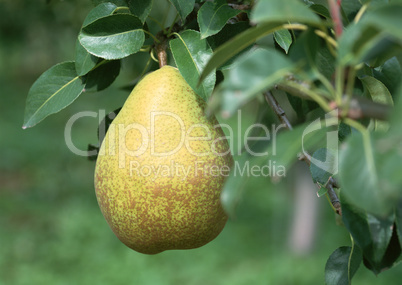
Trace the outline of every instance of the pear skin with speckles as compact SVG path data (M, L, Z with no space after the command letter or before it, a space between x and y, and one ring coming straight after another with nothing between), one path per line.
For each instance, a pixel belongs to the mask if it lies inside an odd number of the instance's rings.
M138 83L129 96L123 107L110 126L102 143L96 164L95 175L95 187L97 200L103 215L114 233L129 248L144 254L156 254L166 250L198 248L213 240L223 229L227 219L220 202L221 190L233 164L228 142L216 118L207 118L204 113L206 103L191 88L175 67L165 66L147 75Z

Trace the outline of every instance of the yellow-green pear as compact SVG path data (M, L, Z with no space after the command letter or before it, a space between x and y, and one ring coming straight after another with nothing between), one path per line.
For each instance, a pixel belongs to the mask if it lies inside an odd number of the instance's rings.
M190 87L175 67L165 66L147 75L138 83L129 96L123 107L110 126L102 143L95 170L95 186L97 199L103 215L116 236L126 245L136 251L147 254L153 254L172 249L188 249L200 247L211 241L222 231L227 219L220 202L220 193L233 162L225 135L215 118L208 118L204 115L205 103Z

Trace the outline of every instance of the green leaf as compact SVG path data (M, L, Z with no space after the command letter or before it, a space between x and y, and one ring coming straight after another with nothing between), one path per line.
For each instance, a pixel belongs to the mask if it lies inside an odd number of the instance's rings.
M85 91L100 91L106 88L112 84L119 74L120 70L120 60L115 60L111 61L105 61L89 73L86 77L85 87Z
M208 37L208 39L207 40L210 46L214 51L219 47L225 43L230 40L238 34L239 34L250 28L250 26L248 22L238 22L234 24L228 24L225 26L223 28L220 32L212 36ZM250 46L244 49L236 55L230 59L224 64L218 69L222 70L231 68L231 66L236 58L251 48L251 44Z
M398 258L389 253L389 246L395 249L392 241L395 217L393 213L387 216L381 217L370 214L350 204L351 200L344 197L345 191L343 188L340 196L342 208L342 219L346 227L351 234L355 242L360 248L362 250L365 261L365 265L376 274L380 273L383 269L387 268Z
M100 4L91 10L86 17L83 23L82 27L86 26L95 21L103 17L109 16L109 15L113 14L113 13L117 7L117 5L113 3L107 2L108 3L104 3Z
M77 73L80 77L86 74L94 67L98 61L98 57L91 54L84 48L78 40L77 40L75 52L75 65ZM83 26L85 26L103 17L109 16L114 12L117 7L114 3L102 3L91 10L88 14L84 21Z
M400 28L400 15L402 12L402 5L400 4L392 4L368 11L365 16L356 24L349 25L340 39L338 49L339 53L338 57L339 61L342 65L354 65L359 64L362 60L368 61L380 57L383 59L378 62L373 64L375 66L395 54L395 51L389 53L390 49L395 50L397 46L401 47L402 39L402 32ZM383 54L386 54L385 59Z
M145 21L149 14L152 8L153 2L153 0L128 0L128 5L131 12L133 14L138 17L141 21L143 23L145 23Z
M92 2L94 5L95 6L100 5L102 3L107 3L109 2L114 4L119 7L126 6L127 6L127 0L92 0Z
M235 161L235 164L231 171L230 175L225 184L221 194L221 202L224 209L228 216L234 218L236 212L236 208L242 199L245 190L250 179L250 175L241 175L243 169L246 169L249 162L250 156L245 152L242 156Z
M183 77L198 95L206 101L208 100L214 88L216 79L215 72L210 74L198 87L197 85L201 72L212 55L212 51L206 39L201 39L199 31L187 30L182 32L178 38L170 41L170 46L174 59L179 70Z
M333 252L327 261L325 268L325 285L347 285L351 284L351 280L354 275L357 271L362 261L362 254L360 249L357 246L349 247L344 246L337 249Z
M400 174L402 170L400 162L402 159L401 145L394 139L388 138L381 133L371 134L367 141L363 141L363 137L360 133L356 133L348 137L344 146L340 151L339 164L339 177L344 196L350 200L350 203L371 213L382 215L386 215L392 210L402 193L402 178Z
M99 58L87 52L87 51L81 44L77 38L77 40L75 50L75 66L78 76L82 76L86 74L93 68L94 68Z
M197 18L201 34L201 38L205 38L209 36L213 35L219 32L225 25L229 19L235 16L241 12L240 10L235 10L230 7L225 0L216 0L218 1L204 3L200 9Z
M80 42L85 49L92 54L98 57L110 60L124 58L139 51L143 44L145 39L141 21L135 16L128 14L116 14L101 18L82 28L79 38Z
M277 30L281 29L281 25L277 23L268 23L255 27L251 28L242 33L237 35L231 40L222 45L217 49L215 50L213 55L203 70L200 79L201 83L212 71L221 66L233 57L243 50L247 48L251 45L257 40L274 32Z
M397 3L393 4L384 5L378 8L368 12L366 16L362 21L365 21L367 25L370 25L379 29L390 36L396 38L400 41L402 41L402 31L400 28L401 21L400 16L402 13L402 3Z
M400 245L402 246L402 199L400 199L396 207L395 214L396 217L395 222L396 224L398 237Z
M370 76L365 76L360 78L359 78L365 88L371 97L374 102L385 104L392 106L393 106L393 100L391 95L386 86L380 81ZM388 122L384 122L377 120L375 122L375 129L377 130L384 131L388 130L389 126Z
M326 185L329 180L333 175L337 174L338 159L337 154L334 150L325 148L320 148L313 153L312 158L312 162L310 165L310 171L314 182L318 182L322 185Z
M194 8L195 0L169 0L173 5L176 9L180 16L182 20L186 20L184 19L191 13Z
M379 80L386 85L386 86L391 94L391 95L395 92L396 92L398 87L400 83L400 78L402 78L402 73L401 66L397 58L396 57L392 57L392 58L388 60L382 65L374 69L373 71L375 78Z
M241 106L249 101L262 91L269 88L279 81L294 68L293 64L285 56L273 49L257 49L249 52L238 58L235 63L233 68L229 70L225 77L225 81L220 85L219 92L223 98L223 103L222 108L225 113L232 114Z
M274 33L274 38L277 43L285 52L287 54L292 43L292 37L289 31L285 29L282 29L275 32Z
M351 127L348 125L342 122L340 122L338 129L338 138L340 142L341 142L345 141L348 136L351 135L352 131Z
M29 91L26 103L25 114L23 128L28 128L34 126L48 116L58 112L73 102L82 92L84 88L84 85L81 79L76 73L74 62L64 62L52 67L43 73L35 82Z
M308 7L317 14L325 18L330 19L331 19L331 17L330 13L326 7L320 4L314 4ZM343 2L342 4L344 4Z
M278 22L284 23L293 22L298 22L310 24L315 25L320 25L321 23L320 18L305 5L300 2L301 1L295 0L280 1L274 0L259 0L255 6L252 11L251 18L252 21L257 23Z

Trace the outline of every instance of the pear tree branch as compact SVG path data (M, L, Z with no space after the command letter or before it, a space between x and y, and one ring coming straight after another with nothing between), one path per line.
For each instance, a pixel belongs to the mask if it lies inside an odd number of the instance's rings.
M275 113L281 122L285 125L287 129L292 130L293 128L286 114L273 95L271 91L266 91L268 92L264 92L264 97L267 102ZM340 202L334 188L340 188L337 182L332 176L324 187L327 189L328 196L334 209L337 214L342 215ZM311 156L307 153L306 153L299 157L299 160L303 160L309 167L311 164ZM320 188L322 187L317 181L316 185Z
M338 104L334 101L329 102L329 105L332 110L338 109L341 116L343 109L346 109L343 103L349 102L348 103L347 113L345 115L345 117L356 120L359 119L369 118L381 120L387 120L391 112L392 108L388 105L380 103L374 102L366 98L359 96L354 96L350 99L344 98L341 105ZM276 85L276 89L284 91L288 93L293 96L308 100L312 100L312 98L307 94L303 92L303 88L295 88L293 84L289 86L286 82L290 80L299 84L305 85L307 84L303 82L299 83L290 79L287 79L282 82ZM303 86L309 88L311 87L305 86Z

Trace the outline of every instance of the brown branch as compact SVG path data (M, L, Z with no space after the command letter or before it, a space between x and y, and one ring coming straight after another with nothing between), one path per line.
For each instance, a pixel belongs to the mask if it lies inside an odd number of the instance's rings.
M270 91L266 91L268 92L264 92L264 97L267 102L271 107L281 122L285 125L287 129L292 130L293 128L286 114ZM331 177L326 185L324 186L327 190L328 195L333 206L337 214L342 215L341 209L341 205L338 198L334 188L339 188L339 186L335 179ZM305 162L309 167L311 164L311 154L305 153L298 158ZM317 181L316 185L320 188L322 187Z
M334 24L334 29L336 37L338 38L342 35L343 29L343 24L342 22L340 10L341 6L341 0L328 0L329 5L330 9L330 13Z
M391 112L392 108L391 106L385 104L374 102L366 98L359 96L354 96L349 102L348 113L347 111L346 117L353 119L358 119L369 118L381 120L387 120ZM279 90L285 91L291 95L304 99L308 100L312 100L310 96L302 91L302 90L286 84L286 81L278 84L275 87ZM329 102L331 109L339 109L339 114L342 114L342 107L338 106L335 102ZM301 83L294 81L299 84L304 84L306 83Z

